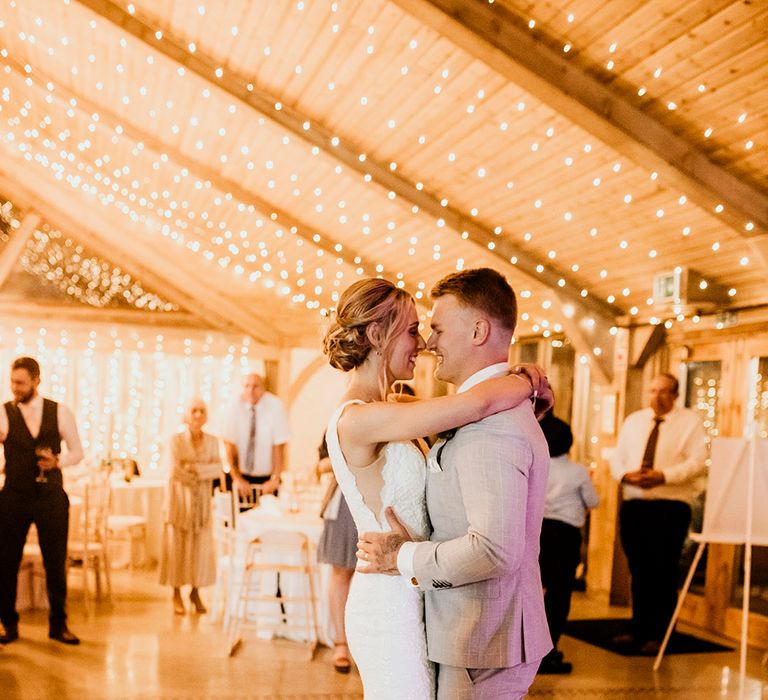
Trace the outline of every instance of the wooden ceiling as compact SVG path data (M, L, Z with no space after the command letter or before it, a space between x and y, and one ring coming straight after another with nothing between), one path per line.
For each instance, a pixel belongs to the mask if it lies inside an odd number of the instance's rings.
M566 334L583 349L609 348L608 328L629 323L679 322L698 308L660 308L650 303L653 275L679 267L692 268L729 295L702 309L756 307L768 303L768 4L741 0L626 0L621 2L525 0L304 0L138 0L0 0L0 197L11 201L28 236L43 224L119 266L149 290L212 327L241 331L276 346L315 342L322 315L359 274L393 278L423 301L435 280L456 269L486 265L502 270L518 291L523 313L517 335ZM23 254L19 242L0 247L0 271Z

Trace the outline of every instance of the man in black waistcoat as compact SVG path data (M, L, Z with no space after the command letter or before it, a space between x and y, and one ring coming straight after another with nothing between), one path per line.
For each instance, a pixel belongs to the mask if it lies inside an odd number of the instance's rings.
M63 488L61 467L77 463L82 459L83 453L73 413L64 406L39 395L40 369L38 362L31 357L20 357L13 362L11 370L11 389L15 400L6 403L0 413L0 440L3 444L5 456L5 482L0 495L0 619L4 629L0 642L7 645L18 638L18 614L16 610L16 600L18 573L29 528L32 523L36 525L45 571L50 608L49 623L49 637L65 644L79 644L79 639L67 628L65 606L67 589L66 566L69 513L69 500ZM67 446L67 454L61 455L62 438Z

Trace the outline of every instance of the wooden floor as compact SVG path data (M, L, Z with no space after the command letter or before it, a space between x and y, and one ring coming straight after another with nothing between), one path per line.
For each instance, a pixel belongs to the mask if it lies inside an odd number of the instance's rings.
M322 700L362 698L360 679L354 672L347 677L336 674L330 664L330 650L321 648L311 663L304 648L284 640L269 642L248 638L235 658L228 657L223 633L204 616L173 616L168 591L155 584L155 572L134 572L132 577L126 572L115 572L117 597L113 608L102 604L90 618L85 618L77 589L71 590L70 626L84 640L80 647L70 648L47 640L47 615L38 612L21 614L20 640L0 651L0 696L3 700L129 698L155 699L186 698L214 699L281 698ZM574 664L573 675L538 677L529 696L545 698L668 698L677 700L738 699L738 652L669 656L658 673L652 673L650 659L621 657L566 637L559 646ZM768 675L761 650L750 650L744 699L768 698ZM601 617L625 613L577 593L572 617Z

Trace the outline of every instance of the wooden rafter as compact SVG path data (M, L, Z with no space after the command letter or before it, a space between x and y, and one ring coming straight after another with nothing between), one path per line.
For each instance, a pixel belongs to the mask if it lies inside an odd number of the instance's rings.
M12 235L9 240L0 252L0 287L1 289L19 259L28 242L41 222L41 217L37 212L31 211L25 215L19 227Z
M763 269L768 270L768 235L761 236L755 237L748 241L751 253L759 262Z
M223 175L219 170L192 158L141 128L112 112L108 108L58 84L52 96L58 101L66 103L68 108L74 101L79 112L86 115L98 113L100 125L113 130L119 128L122 134L134 142L141 143L149 150L159 154L164 154L174 163L186 169L200 180L210 182L217 189L245 205L249 205L269 218L274 223L290 230L311 245L318 248L351 266L361 268L368 276L376 276L375 265L357 252L335 240L328 234L300 220L293 215L247 189L236 181ZM27 75L19 63L7 58L4 62L27 81L42 89L53 79L37 67L32 75ZM403 287L413 296L417 293L416 287L406 282Z
M581 286L571 279L569 274L552 267L549 261L541 259L473 220L458 209L442 205L439 197L425 189L417 189L415 185L385 165L361 153L353 144L295 109L281 104L279 99L254 86L249 80L226 69L217 75L221 68L214 59L198 49L192 54L188 49L188 43L175 36L164 27L162 31L109 0L78 0L79 3L238 100L254 109L297 136L321 149L351 169L369 177L379 185L394 193L410 207L416 205L422 211L444 221L445 226L503 261L504 267L513 264L518 271L536 282L558 290L559 295L569 300L584 316L597 317L609 325L623 312L620 308L589 295L583 296Z
M73 238L92 248L96 254L111 260L119 260L120 264L137 277L142 279L158 293L198 316L207 324L225 331L244 333L267 345L280 346L283 340L271 325L215 291L195 276L176 265L172 266L153 249L142 241L129 229L103 217L98 211L99 207L79 207L76 219L72 213L72 198L55 185L49 184L25 168L8 168L7 164L0 162L0 190L13 201L28 206L34 206L43 218ZM109 233L116 228L120 230L120 236Z
M42 321L74 322L88 324L101 323L169 328L210 329L210 324L203 324L201 319L186 311L172 311L160 313L148 313L144 311L111 308L101 309L88 305L76 303L68 304L45 302L35 302L23 297L1 295L0 300L0 316L17 317Z
M719 205L724 207L718 218L743 236L748 237L768 234L768 194L750 185L716 164L687 140L644 112L615 90L601 82L546 45L524 26L520 19L501 4L462 0L392 0L401 8L516 84L522 86L535 97L608 145L640 165L660 173L666 183L686 193L690 199L710 213Z
M643 326L633 329L631 355L628 362L633 369L642 369L648 361L662 345L665 339L666 331L664 324L659 324L652 326Z

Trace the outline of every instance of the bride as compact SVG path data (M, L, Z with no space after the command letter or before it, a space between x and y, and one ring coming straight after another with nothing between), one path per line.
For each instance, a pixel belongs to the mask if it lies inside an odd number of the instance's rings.
M421 437L474 422L492 414L511 408L531 397L531 384L517 374L487 380L462 394L406 403L387 402L385 398L393 381L413 379L416 357L426 346L419 332L415 303L408 293L384 279L364 279L352 284L341 296L334 321L324 337L324 350L332 366L351 374L348 390L330 420L326 436L331 464L359 532L388 531L383 511L391 506L415 540L429 539L430 530L425 501L425 457L415 441ZM435 696L435 673L427 657L423 610L423 594L401 576L353 575L345 614L346 632L350 650L361 674L366 700L427 700Z

